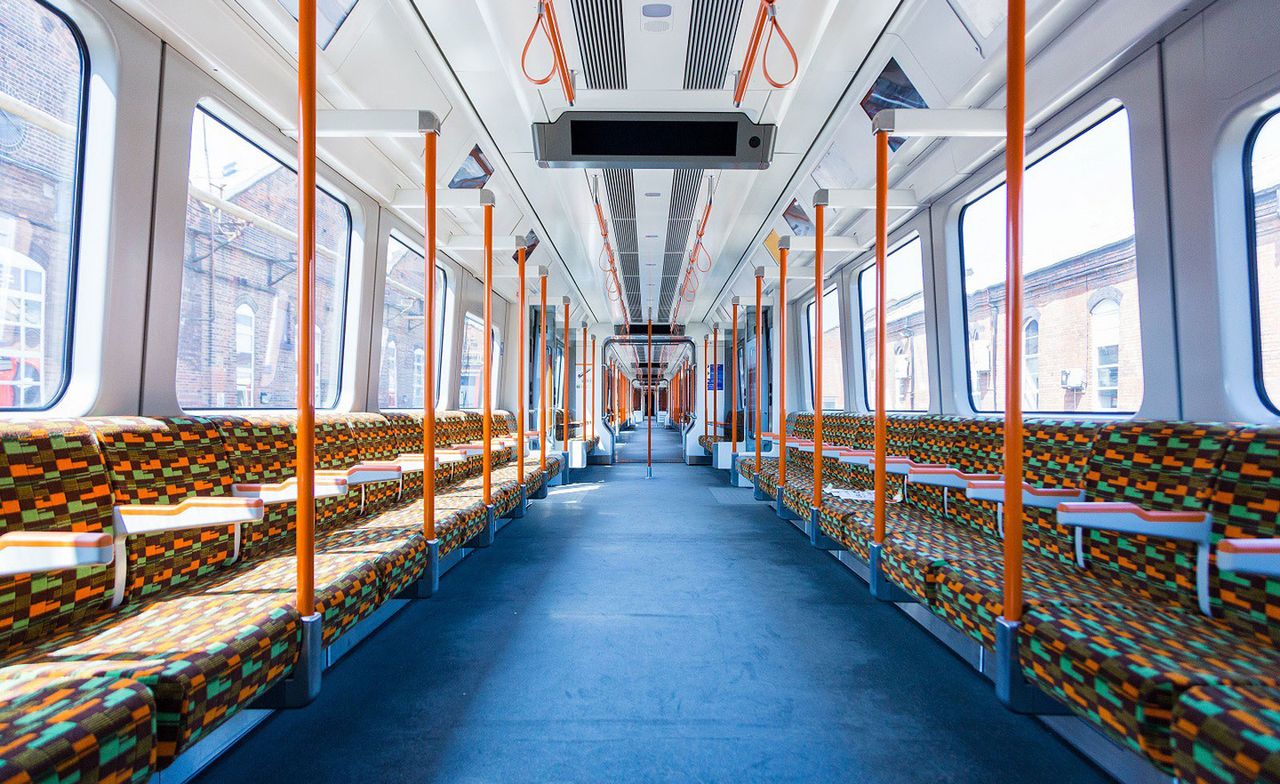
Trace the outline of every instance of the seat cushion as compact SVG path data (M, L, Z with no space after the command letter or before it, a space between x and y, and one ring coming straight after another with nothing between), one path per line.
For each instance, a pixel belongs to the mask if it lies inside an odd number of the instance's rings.
M164 768L177 755L291 672L299 655L301 635L298 613L273 595L249 592L206 595L186 590L130 604L115 613L79 627L58 633L0 662L0 679L17 677L130 678L148 687L156 699L156 768Z
M1173 714L1174 767L1179 780L1185 784L1241 784L1245 782L1280 783L1280 691L1256 686L1217 686L1192 688L1179 699Z
M938 577L931 607L935 613L988 648L995 649L995 623L1003 613L1004 560L998 558L991 560L971 560L948 562L937 567ZM1154 595L1155 584L1129 582L1110 570L1092 571L1056 559L1039 556L1031 552L1033 545L1024 541L1023 584L1024 603L1029 606L1047 603L1068 604L1129 603L1141 601L1167 602L1173 598L1166 594Z
M155 702L149 689L135 681L110 677L73 679L38 677L0 680L0 781L51 784L90 782L146 782L153 772Z
M988 560L994 561L1001 558L1001 542L974 529L940 520L919 508L906 503L896 503L887 507L886 535L881 561L884 572L893 581L927 603L934 602L936 589L942 578L940 569L947 564L961 561Z
M342 554L371 563L376 571L377 604L394 597L423 574L427 566L428 546L422 530L423 511L421 499L361 520L349 527L317 533L316 550L324 554Z
M1019 633L1019 655L1026 676L1120 742L1145 755L1162 768L1172 770L1171 720L1174 706L1181 694L1198 685L1254 683L1270 686L1280 684L1280 653L1263 630L1250 631L1173 605L1080 605L1046 604L1029 608Z

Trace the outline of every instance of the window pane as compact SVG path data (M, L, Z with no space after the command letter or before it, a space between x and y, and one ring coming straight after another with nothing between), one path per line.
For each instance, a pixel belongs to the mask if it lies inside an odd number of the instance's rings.
M477 409L481 407L481 386L483 367L483 321L469 312L464 318L464 325L459 394L459 407L463 409Z
M1024 404L1028 411L1130 413L1140 408L1143 386L1128 113L1121 109L1031 166L1026 175L1024 285L1026 316L1036 320L1033 361L1024 363ZM1006 191L1002 185L969 204L961 216L962 252L966 301L970 395L977 411L998 411L1004 408L1005 274ZM1101 302L1113 302L1114 314L1106 309L1096 312Z
M70 330L76 228L78 224L80 137L86 58L75 32L61 16L32 0L0 0L0 123L0 410L47 408L57 400L66 384L70 350Z
M177 395L183 408L214 409L239 407L294 408L296 394L297 282L296 271L297 173L202 109L194 114L179 329ZM318 189L316 223L316 405L332 408L338 396L351 221L347 207L324 191ZM231 356L236 350L232 320L237 304L247 304L254 313L252 365L242 385ZM239 394L244 387L252 391L247 401Z
M317 0L317 39L321 49L325 49L332 41L341 26L346 20L358 0ZM298 15L298 0L277 0L297 21Z
M823 300L823 377L822 406L824 410L843 410L845 406L845 398L842 344L840 334L840 308L837 290L833 289L825 293ZM812 302L808 308L808 337L811 390L814 384L813 369L813 337L815 333L816 310Z
M926 411L929 406L929 370L923 294L924 288L922 242L918 237L887 256L888 341L886 362L892 378L887 391L889 411ZM868 409L874 410L876 397L876 270L873 265L859 274L859 282L864 352L865 392Z
M424 330L423 315L425 296L423 283L425 271L424 256L393 233L388 244L387 271L384 283L383 344L379 391L379 406L384 409L406 408L421 409L423 405L422 392L425 368ZM439 395L441 355L443 342L445 302L447 295L447 278L443 266L437 265L436 269L434 314L436 401ZM401 362L391 368L387 352L388 341L394 341L401 352L409 352L415 357L411 365Z
M1249 162L1253 194L1253 223L1255 247L1254 282L1256 293L1256 315L1259 331L1260 375L1264 392L1274 408L1280 401L1280 197L1280 115L1273 115L1261 128L1252 147Z

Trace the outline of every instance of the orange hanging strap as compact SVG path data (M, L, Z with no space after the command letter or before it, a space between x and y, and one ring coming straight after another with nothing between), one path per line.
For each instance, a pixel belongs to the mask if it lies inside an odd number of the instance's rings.
M558 63L554 55L554 43L551 32L547 24L545 6L539 2L537 17L522 50L521 61L521 66L524 76L532 83L536 85L546 85L556 76ZM530 49L540 27L552 50L553 57L550 69L545 77L535 77L530 74L527 65L527 60Z
M771 2L768 6L768 19L770 27L761 58L761 71L764 78L772 87L780 89L789 86L798 77L798 57L795 49L778 22L776 15L776 6ZM793 67L793 72L790 78L783 82L779 82L772 78L769 71L768 58L769 47L772 42L775 31L788 51Z

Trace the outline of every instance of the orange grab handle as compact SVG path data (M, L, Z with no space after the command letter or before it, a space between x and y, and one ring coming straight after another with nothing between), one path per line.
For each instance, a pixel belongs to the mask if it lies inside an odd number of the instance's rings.
M557 64L554 57L554 45L551 34L545 19L545 14L540 5L538 14L530 33L523 47L521 58L521 66L524 76L532 83L538 85L548 84L554 77L557 71ZM553 56L550 68L545 77L538 78L531 75L527 67L527 58L534 39L540 26L553 50Z
M762 62L761 72L763 76L772 87L780 89L788 86L798 77L798 57L795 49L778 22L776 16L776 8L772 3L769 7L770 28L761 58ZM769 48L772 42L775 31L787 49L793 65L793 72L790 78L784 82L775 81L769 73L768 60Z

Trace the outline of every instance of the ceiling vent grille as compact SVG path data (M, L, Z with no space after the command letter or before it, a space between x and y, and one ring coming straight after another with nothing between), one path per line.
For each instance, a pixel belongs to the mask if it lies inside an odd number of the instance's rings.
M687 49L684 79L684 90L720 90L726 87L729 60L733 47L744 0L694 0Z
M573 0L572 6L580 56L582 61L584 82L587 89L598 90L623 90L627 88L627 81L622 0Z
M639 269L635 203L635 185L633 171L628 169L603 169L605 190L613 227L612 232L625 294L629 318L639 318Z
M659 317L664 321L669 319L683 268L686 251L695 221L694 214L699 191L704 173L703 169L680 169L673 172L673 177L667 227L662 283L659 298Z

